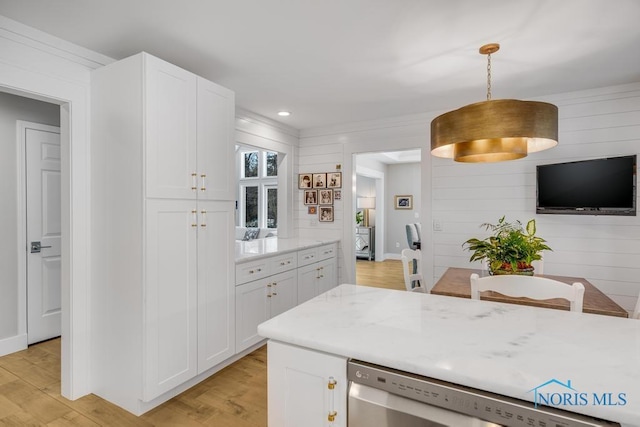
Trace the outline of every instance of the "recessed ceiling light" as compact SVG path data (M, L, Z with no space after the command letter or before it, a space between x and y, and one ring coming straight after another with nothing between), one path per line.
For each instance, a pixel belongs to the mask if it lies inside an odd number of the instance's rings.
M277 114L280 116L285 117L290 116L291 114L291 112L287 111L279 111Z

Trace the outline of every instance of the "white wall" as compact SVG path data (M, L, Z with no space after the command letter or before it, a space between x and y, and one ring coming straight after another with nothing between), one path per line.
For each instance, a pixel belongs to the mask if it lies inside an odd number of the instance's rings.
M392 164L387 166L386 186L387 202L385 207L387 224L386 233L387 233L385 253L390 254L396 254L398 259L402 250L408 248L405 225L411 223L420 222L420 209L422 205L421 194L421 178L420 163L406 163L404 164ZM413 209L408 210L400 209L395 209L395 195L413 195ZM399 247L396 247L396 243L399 243Z
M60 126L60 106L14 95L0 92L0 197L2 201L0 214L0 340L18 335L19 314L18 305L18 265L17 252L18 248L17 221L18 208L17 203L18 184L17 153L17 134L16 121L21 120L55 126Z
M433 218L441 221L443 231L434 233L435 268L433 274L435 280L450 266L468 267L469 253L462 250L461 244L470 237L484 237L484 232L478 226L484 222L494 222L503 215L524 222L535 217L539 235L546 239L553 252L545 252L544 273L585 278L627 310L632 310L640 289L640 217L548 215L536 215L536 164L543 164L640 153L640 83L545 97L544 99L559 106L559 144L556 148L531 155L522 160L493 164L459 164L441 159L433 159Z

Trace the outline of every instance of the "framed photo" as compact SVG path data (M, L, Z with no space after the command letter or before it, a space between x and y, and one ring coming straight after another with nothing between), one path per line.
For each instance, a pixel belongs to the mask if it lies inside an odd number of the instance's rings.
M326 173L315 173L317 174L313 174L313 188L326 188Z
M307 205L317 205L318 203L317 204L318 197L317 190L305 190L304 193L304 204Z
M319 199L318 204L323 205L333 205L333 190L329 189L321 189L316 191L320 192L319 193Z
M411 195L396 195L395 197L395 201L394 205L395 209L409 209L407 210L413 209L413 196Z
M315 215L317 212L317 206L313 205L315 206L308 206L308 214L313 215Z
M341 188L342 184L342 173L340 172L336 172L332 173L328 173L327 176L327 188Z
M322 222L333 222L334 220L334 210L333 206L320 206L319 209L319 221Z
M334 194L334 200L341 200L341 190L333 190Z
M312 174L299 174L299 189L308 189L312 188L313 183L312 178L313 180Z

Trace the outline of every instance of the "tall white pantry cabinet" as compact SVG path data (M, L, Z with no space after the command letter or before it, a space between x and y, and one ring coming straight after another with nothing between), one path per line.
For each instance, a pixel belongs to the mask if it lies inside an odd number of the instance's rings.
M141 53L93 71L91 96L92 136L91 154L92 224L92 319L90 327L92 344L92 385L95 393L136 414L140 414L173 396L197 377L213 373L212 368L235 354L234 217L234 166L233 162L235 102L233 92L150 55Z

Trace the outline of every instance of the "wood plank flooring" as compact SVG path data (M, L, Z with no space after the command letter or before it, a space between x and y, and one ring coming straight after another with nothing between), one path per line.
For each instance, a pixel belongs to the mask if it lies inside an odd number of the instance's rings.
M92 394L71 402L60 395L60 338L30 346L27 350L0 357L0 426L116 426L120 427L137 426L197 426L234 427L267 427L267 400L266 345L164 404L138 417ZM404 289L402 267L400 261L391 260L376 262L358 260L356 264L357 284L394 289Z

